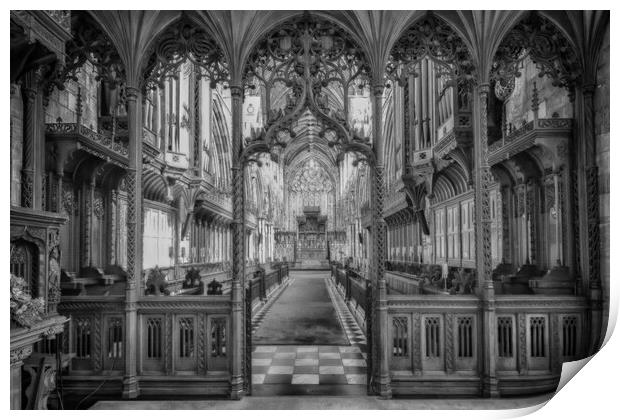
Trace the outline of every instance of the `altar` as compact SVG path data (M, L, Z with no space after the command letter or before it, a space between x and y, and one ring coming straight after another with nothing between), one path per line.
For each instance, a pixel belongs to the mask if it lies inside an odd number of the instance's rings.
M325 266L328 261L328 248L326 230L327 216L320 214L320 207L316 206L308 206L303 208L303 215L297 217L298 230L297 249L297 258L301 263L302 267L310 265L313 266Z

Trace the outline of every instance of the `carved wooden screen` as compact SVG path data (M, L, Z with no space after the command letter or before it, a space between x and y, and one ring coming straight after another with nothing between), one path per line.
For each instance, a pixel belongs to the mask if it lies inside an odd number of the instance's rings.
M166 338L166 334L165 319L163 315L149 315L143 317L142 332L143 330L142 351L142 366L144 371L159 372L163 371L165 367L164 347Z
M175 357L175 370L192 371L196 370L197 366L196 344L197 338L197 324L195 316L186 316L184 315L177 318L177 325L174 333L177 334L175 346L178 348Z
M121 316L110 316L106 318L104 326L104 347L103 351L104 357L104 369L109 370L124 370L124 337L123 335L124 331L123 324L125 319Z
M561 332L562 340L562 357L565 359L575 359L579 354L579 339L578 335L579 331L579 319L577 315L568 315L563 317L562 318L561 326L562 330Z
M513 317L501 317L501 316L497 318L498 356L501 358L512 358L514 345L513 340Z
M518 329L515 315L509 314L501 314L496 319L498 356L497 361L497 369L503 371L516 371L517 367L517 356L520 354L521 350L517 342L517 335ZM525 336L523 336L523 341L525 341ZM522 334L526 334L524 330Z
M458 333L457 344L457 358L472 358L474 355L474 336L473 325L474 321L472 315L467 317L458 317L457 320Z
M546 351L545 338L545 317L531 317L530 320L530 357L545 357Z
M549 347L549 328L548 317L542 314L540 315L533 315L527 316L527 322L526 324L528 328L527 341L527 366L528 370L541 370L548 371L550 367L550 362L549 358L550 354Z
M433 315L434 316L423 316L422 329L423 369L426 370L436 371L443 370L444 366L443 359L443 326L442 317Z
M218 316L216 317L210 317L208 321L208 335L209 339L208 352L208 370L222 371L228 369L228 317L222 316Z
M409 353L409 349L408 320L406 317L393 317L393 357L408 357Z
M93 319L89 316L75 316L73 319L73 352L76 354L72 361L72 366L73 370L92 370L92 335Z
M408 371L412 369L412 344L411 340L412 336L410 330L410 316L393 316L391 324L392 355L390 363L390 368L393 370L404 370ZM413 337L413 339L420 339L416 337Z

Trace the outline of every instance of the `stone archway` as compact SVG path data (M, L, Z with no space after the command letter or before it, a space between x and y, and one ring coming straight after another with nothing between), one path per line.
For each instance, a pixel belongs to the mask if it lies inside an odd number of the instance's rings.
M369 69L363 50L357 46L350 35L333 23L305 14L282 25L271 32L257 45L246 66L246 87L262 93L264 124L255 126L235 151L241 157L233 170L235 190L234 208L235 220L235 246L239 246L235 264L242 263L237 274L245 280L248 273L244 273L247 250L245 243L245 222L251 203L244 203L248 195L243 191L248 164L264 165L268 162L303 163L311 160L338 164L344 155L352 153L355 163L366 162L371 169L372 181L367 184L373 204L372 259L371 285L368 289L370 308L368 327L368 370L370 378L369 392L389 395L389 377L384 359L386 351L381 349L387 342L387 337L382 336L381 319L377 314L381 306L386 315L385 286L382 282L385 229L382 217L383 191L383 175L381 146L372 143L373 134L361 132L351 124L348 101L349 88L372 84ZM245 287L245 333L243 344L244 378L246 392L251 392L251 307ZM380 111L373 102L381 99L382 83L368 99L368 109L375 105L373 117L377 118ZM240 109L242 100L241 89L234 86L233 101ZM380 129L375 128L374 136L380 135ZM232 124L243 124L237 120Z

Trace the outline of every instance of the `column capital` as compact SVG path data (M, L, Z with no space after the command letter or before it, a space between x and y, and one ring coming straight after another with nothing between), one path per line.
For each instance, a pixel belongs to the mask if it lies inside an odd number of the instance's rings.
M587 83L589 84L584 84L582 87L582 91L584 96L593 96L595 92L596 88L596 84L594 83Z
M375 83L377 84L373 84L372 88L374 97L375 96L382 96L384 92L385 88L385 85L382 83Z
M234 97L242 97L243 93L243 87L238 85L230 85L229 87L231 92L231 96Z
M136 101L140 94L140 89L137 88L132 86L128 86L125 88L126 92L126 99L129 101Z
M481 95L483 94L488 95L488 94L490 90L490 84L486 82L484 83L479 83L477 87L478 89L479 94Z

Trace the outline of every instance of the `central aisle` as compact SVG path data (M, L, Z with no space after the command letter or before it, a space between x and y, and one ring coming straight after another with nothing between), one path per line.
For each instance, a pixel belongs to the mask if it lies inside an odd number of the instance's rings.
M354 320L342 298L330 279L330 272L291 271L289 284L279 297L265 306L265 313L259 312L253 322L252 383L252 394L256 396L291 395L366 395L366 338Z
M253 345L310 345L342 345L346 346L350 344L340 324L336 310L328 292L325 282L325 278L330 276L329 272L291 272L292 282L270 308L258 328L253 335Z

